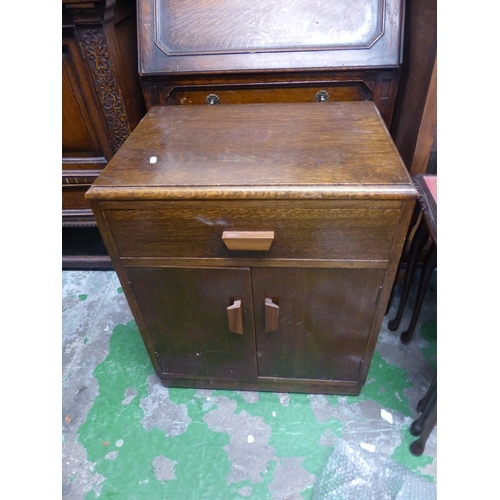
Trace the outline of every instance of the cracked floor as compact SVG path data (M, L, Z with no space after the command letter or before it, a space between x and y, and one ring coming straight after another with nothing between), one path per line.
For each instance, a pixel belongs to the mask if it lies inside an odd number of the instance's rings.
M436 367L436 277L431 281L413 341L405 346L399 342L399 332L391 332L385 327L397 308L397 297L384 321L366 383L358 397L283 393L163 388L155 375L117 277L113 271L62 271L63 390L62 411L62 497L67 500L115 498L122 500L162 499L207 500L250 498L260 500L320 499L318 483L333 471L325 467L333 453L346 445L354 454L363 453L377 466L396 465L434 490L437 483L437 428L431 433L422 457L411 456L408 447L415 438L409 432L410 423L417 417L416 406L430 383ZM400 330L408 324L413 298L412 294ZM433 498L428 489L420 499L414 489L412 498L416 500Z

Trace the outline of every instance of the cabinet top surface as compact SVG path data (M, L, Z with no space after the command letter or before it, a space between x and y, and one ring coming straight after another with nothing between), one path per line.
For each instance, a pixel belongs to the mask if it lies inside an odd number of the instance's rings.
M345 103L264 104L152 107L106 167L89 191L88 197L101 199L119 196L164 198L177 197L286 197L314 198L365 195L396 197L417 197L409 175L377 110L371 102Z

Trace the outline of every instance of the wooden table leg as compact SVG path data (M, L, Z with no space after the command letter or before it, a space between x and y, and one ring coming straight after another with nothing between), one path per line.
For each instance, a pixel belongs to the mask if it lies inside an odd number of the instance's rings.
M432 244L425 258L421 272L421 276L419 282L417 297L410 323L407 330L402 332L400 336L401 342L405 344L409 343L414 333L415 329L425 296L426 291L433 273L437 265L437 248Z
M412 214L405 240L406 243L410 238L410 236L416 225L418 221L418 218L420 214L420 206L417 202ZM385 313L385 315L388 314L394 298L394 293L398 277L401 271L403 259L400 259L396 273L393 286L391 292L391 293ZM410 251L408 255L411 255Z
M409 294L413 278L415 274L417 264L420 254L429 238L429 234L425 222L421 220L412 240L410 247L409 258L404 280L402 293L396 315L393 319L388 322L388 329L392 331L396 331L400 325L404 310Z
M432 394L437 391L437 372L434 376L430 386L426 394L418 403L416 408L419 414L422 414L427 406L428 402L430 399Z
M417 411L421 412L420 417L414 421L410 427L411 435L418 436L420 437L410 445L410 452L415 456L421 456L424 452L426 443L429 436L436 424L437 420L437 375L435 375L431 384L425 396L417 405Z

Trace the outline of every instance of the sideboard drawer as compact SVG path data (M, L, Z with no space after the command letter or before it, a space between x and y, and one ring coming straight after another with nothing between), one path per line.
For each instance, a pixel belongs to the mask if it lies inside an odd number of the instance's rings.
M371 90L362 82L344 82L334 85L308 86L260 85L237 87L206 87L202 88L178 87L173 90L169 97L169 104L193 105L214 104L230 104L269 103L273 102L282 103L317 102L324 102L363 101L371 99Z
M306 259L388 260L400 214L400 208L372 209L343 209L291 208L287 209L265 208L238 208L236 201L234 208L211 209L191 207L183 207L179 201L179 205L171 204L165 209L135 209L106 210L106 219L121 257L206 258L227 258L256 256L269 258L290 259L298 258ZM274 238L268 251L229 250L222 239L223 231L274 231Z

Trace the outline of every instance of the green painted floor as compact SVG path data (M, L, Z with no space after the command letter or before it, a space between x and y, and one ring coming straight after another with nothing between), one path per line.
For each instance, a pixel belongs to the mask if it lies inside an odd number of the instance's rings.
M409 432L409 426L418 415L415 408L430 382L436 367L436 278L431 281L414 340L406 347L399 342L399 332L389 332L384 325L395 313L397 298L384 322L366 384L358 397L189 389L166 389L157 380L115 273L111 271L62 271L63 319L62 486L64 499L100 499L139 500L146 499L219 500L249 498L261 500L320 499L320 482L338 469L324 469L330 457L347 445L351 460L365 460L378 468L362 495L337 497L381 500L397 496L382 496L374 479L391 468L407 473L427 486L421 498L414 489L412 499L431 500L437 481L437 428L432 432L423 455L417 458L410 454L408 447L415 438ZM410 310L409 306L400 329L408 325ZM350 472L356 474L354 461Z

